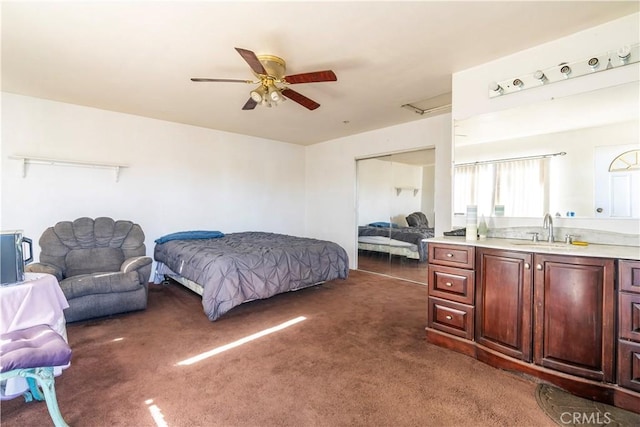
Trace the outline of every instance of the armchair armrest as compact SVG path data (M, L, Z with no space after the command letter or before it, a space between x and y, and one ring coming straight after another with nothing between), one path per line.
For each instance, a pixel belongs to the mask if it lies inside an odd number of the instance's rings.
M145 266L152 264L152 258L145 256L137 256L139 257L134 257L126 259L121 266L121 272L126 273L132 271L138 270Z
M61 268L52 264L37 262L39 263L35 263L29 264L25 267L25 272L44 273L54 275L58 281L62 281L64 277L63 278L63 273Z
M134 271L137 272L138 278L140 284L146 287L151 273L152 263L153 262L152 258L146 256L130 257L124 261L121 266L121 272L126 273Z

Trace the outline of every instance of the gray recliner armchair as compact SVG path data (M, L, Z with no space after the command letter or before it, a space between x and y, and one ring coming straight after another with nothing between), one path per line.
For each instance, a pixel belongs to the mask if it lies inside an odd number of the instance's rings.
M58 222L55 226L47 228L39 240L41 249L40 262L27 265L26 271L52 274L57 277L61 287L70 307L64 310L66 322L72 322L126 312L147 309L148 283L152 266L152 259L146 256L145 237L140 226L130 221L102 217L94 219L83 217L75 220Z

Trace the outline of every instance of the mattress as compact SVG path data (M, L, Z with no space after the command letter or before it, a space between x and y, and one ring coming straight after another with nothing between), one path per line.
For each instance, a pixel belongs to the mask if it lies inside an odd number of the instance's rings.
M349 261L345 249L333 242L274 233L258 232L229 233L220 238L173 240L155 245L154 259L176 274L202 287L202 302L204 311L210 320L214 321L237 305L253 300L267 298L280 293L301 289L331 280L347 278Z

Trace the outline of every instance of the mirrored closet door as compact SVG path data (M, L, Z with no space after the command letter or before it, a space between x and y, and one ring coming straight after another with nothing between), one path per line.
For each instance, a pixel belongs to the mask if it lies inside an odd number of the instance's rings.
M358 258L358 269L426 284L426 239L433 236L434 226L434 171L435 149L419 150L357 160Z

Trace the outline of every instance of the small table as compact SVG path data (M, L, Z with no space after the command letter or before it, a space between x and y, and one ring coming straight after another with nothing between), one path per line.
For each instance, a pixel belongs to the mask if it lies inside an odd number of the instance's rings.
M0 287L0 334L39 325L48 325L67 341L66 326L63 310L70 307L55 276L48 274L26 272L24 281L14 284ZM24 378L16 377L8 380L0 389L0 399L10 399L18 396L28 389L27 383ZM60 375L62 370L68 366L57 367L53 370L55 375Z

